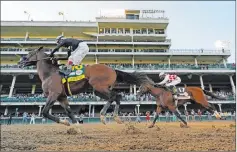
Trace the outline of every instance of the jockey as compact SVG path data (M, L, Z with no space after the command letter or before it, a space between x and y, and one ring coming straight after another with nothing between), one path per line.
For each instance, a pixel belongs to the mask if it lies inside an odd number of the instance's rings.
M79 65L83 59L89 51L89 48L86 42L81 41L83 40L74 39L70 38L64 39L64 36L58 36L56 39L56 41L57 45L55 49L51 52L50 57L53 57L55 52L59 50L59 48L64 47L70 47L72 48L68 50L68 57L67 69L71 69L72 65Z
M167 74L163 72L162 71L159 75L160 78L165 80L161 81L163 82L157 83L157 85L161 85L165 84L166 87L171 89L172 90L172 94L173 94L175 99L177 99L177 93L176 88L175 86L181 82L181 78L176 75Z

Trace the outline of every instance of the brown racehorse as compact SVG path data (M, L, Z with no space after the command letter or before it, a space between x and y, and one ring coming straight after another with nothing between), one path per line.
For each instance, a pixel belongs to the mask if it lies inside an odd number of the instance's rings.
M67 99L67 89L62 83L62 77L59 73L59 66L57 62L53 62L45 52L46 51L41 47L33 51L29 52L27 56L21 58L18 64L22 66L27 66L36 65L38 74L42 82L42 89L44 93L47 97L46 103L42 111L44 117L48 118L56 122L61 124L70 125L70 123L66 120L61 120L57 117L50 114L49 111L52 107L56 101L59 101L60 105L64 108L68 116L72 121L73 124L78 123L74 116L70 107L69 108L69 103ZM137 84L141 80L136 78L136 76L131 75L127 73L117 70L113 70L113 69L105 65L101 64L95 64L93 65L89 65L85 67L85 78L79 81L75 82L70 82L69 85L72 95L80 93L84 91L91 85L95 91L96 95L108 101L102 109L100 113L100 117L101 121L105 124L105 115L107 110L110 106L113 101L117 102L116 103L114 111L114 118L117 123L122 123L118 116L118 112L120 104L121 96L116 92L112 90L112 88L116 82L123 82L131 84Z
M216 110L216 109L213 104L209 103L208 102L205 96L206 95L213 97L217 99L224 99L226 98L219 97L216 95L208 91L204 90L199 87L185 87L186 92L187 92L190 97L190 99L179 100L177 107L176 106L173 97L172 93L163 87L164 86L156 87L154 86L154 82L144 74L145 75L140 75L140 79L144 79L142 84L141 82L140 86L141 85L138 92L138 95L140 95L148 92L149 93L156 98L157 109L156 110L156 114L155 118L153 122L149 127L150 128L154 127L156 121L159 117L160 112L161 114L162 108L167 108L177 116L185 125L187 128L187 121L183 120L179 113L177 109L178 106L182 105L187 102L195 103L200 105L207 109L210 112L215 114L216 118L222 119L221 118L221 117Z

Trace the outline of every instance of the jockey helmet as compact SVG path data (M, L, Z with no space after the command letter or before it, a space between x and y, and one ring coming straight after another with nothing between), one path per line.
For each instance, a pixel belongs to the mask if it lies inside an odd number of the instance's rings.
M162 71L159 75L160 78L166 75L165 74L164 72L163 72Z
M62 38L65 38L63 37L65 36L61 35L56 38L56 42L59 43Z

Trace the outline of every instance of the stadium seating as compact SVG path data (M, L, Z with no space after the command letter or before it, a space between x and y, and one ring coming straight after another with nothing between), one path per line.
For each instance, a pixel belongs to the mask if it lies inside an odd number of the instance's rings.
M109 66L115 69L126 70L136 69L137 70L160 70L160 69L164 70L169 69L169 65L167 64L135 64L133 69L133 67L132 64L106 64ZM170 67L170 69L185 69L194 70L198 70L219 69L225 69L224 65L222 64L212 64L200 65L197 67L193 64L171 64ZM1 69L19 69L19 66L17 65L0 65ZM234 63L231 63L227 64L227 69L231 69L233 70L235 69L235 65ZM23 69L35 69L35 66L30 66L32 67L26 67Z
M1 102L45 102L46 100L46 98L41 94L21 94L17 94L10 98L6 97L1 97ZM68 100L72 102L79 102L98 101L105 101L90 93L80 93L82 94L71 96L73 97L68 97ZM127 93L123 93L123 92L121 93L122 97L122 101L155 101L155 98L149 94L146 94L142 96L138 97L133 94ZM234 100L234 97L232 93L230 92L213 92L216 94L220 96L227 97L227 101L231 101ZM218 100L208 97L209 100L214 100L218 101Z

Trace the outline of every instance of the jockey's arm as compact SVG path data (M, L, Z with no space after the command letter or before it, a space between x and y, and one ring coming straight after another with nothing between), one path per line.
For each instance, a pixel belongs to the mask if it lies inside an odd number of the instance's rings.
M166 75L164 79L164 80L159 83L156 84L158 85L162 85L168 82L169 79L169 75Z
M67 55L68 59L71 55L71 50L72 52L71 48L67 50L69 51L67 53L68 57Z
M63 41L56 46L56 48L53 48L55 49L51 52L50 56L53 56L54 53L60 49L58 48L60 48L65 45L65 40Z

